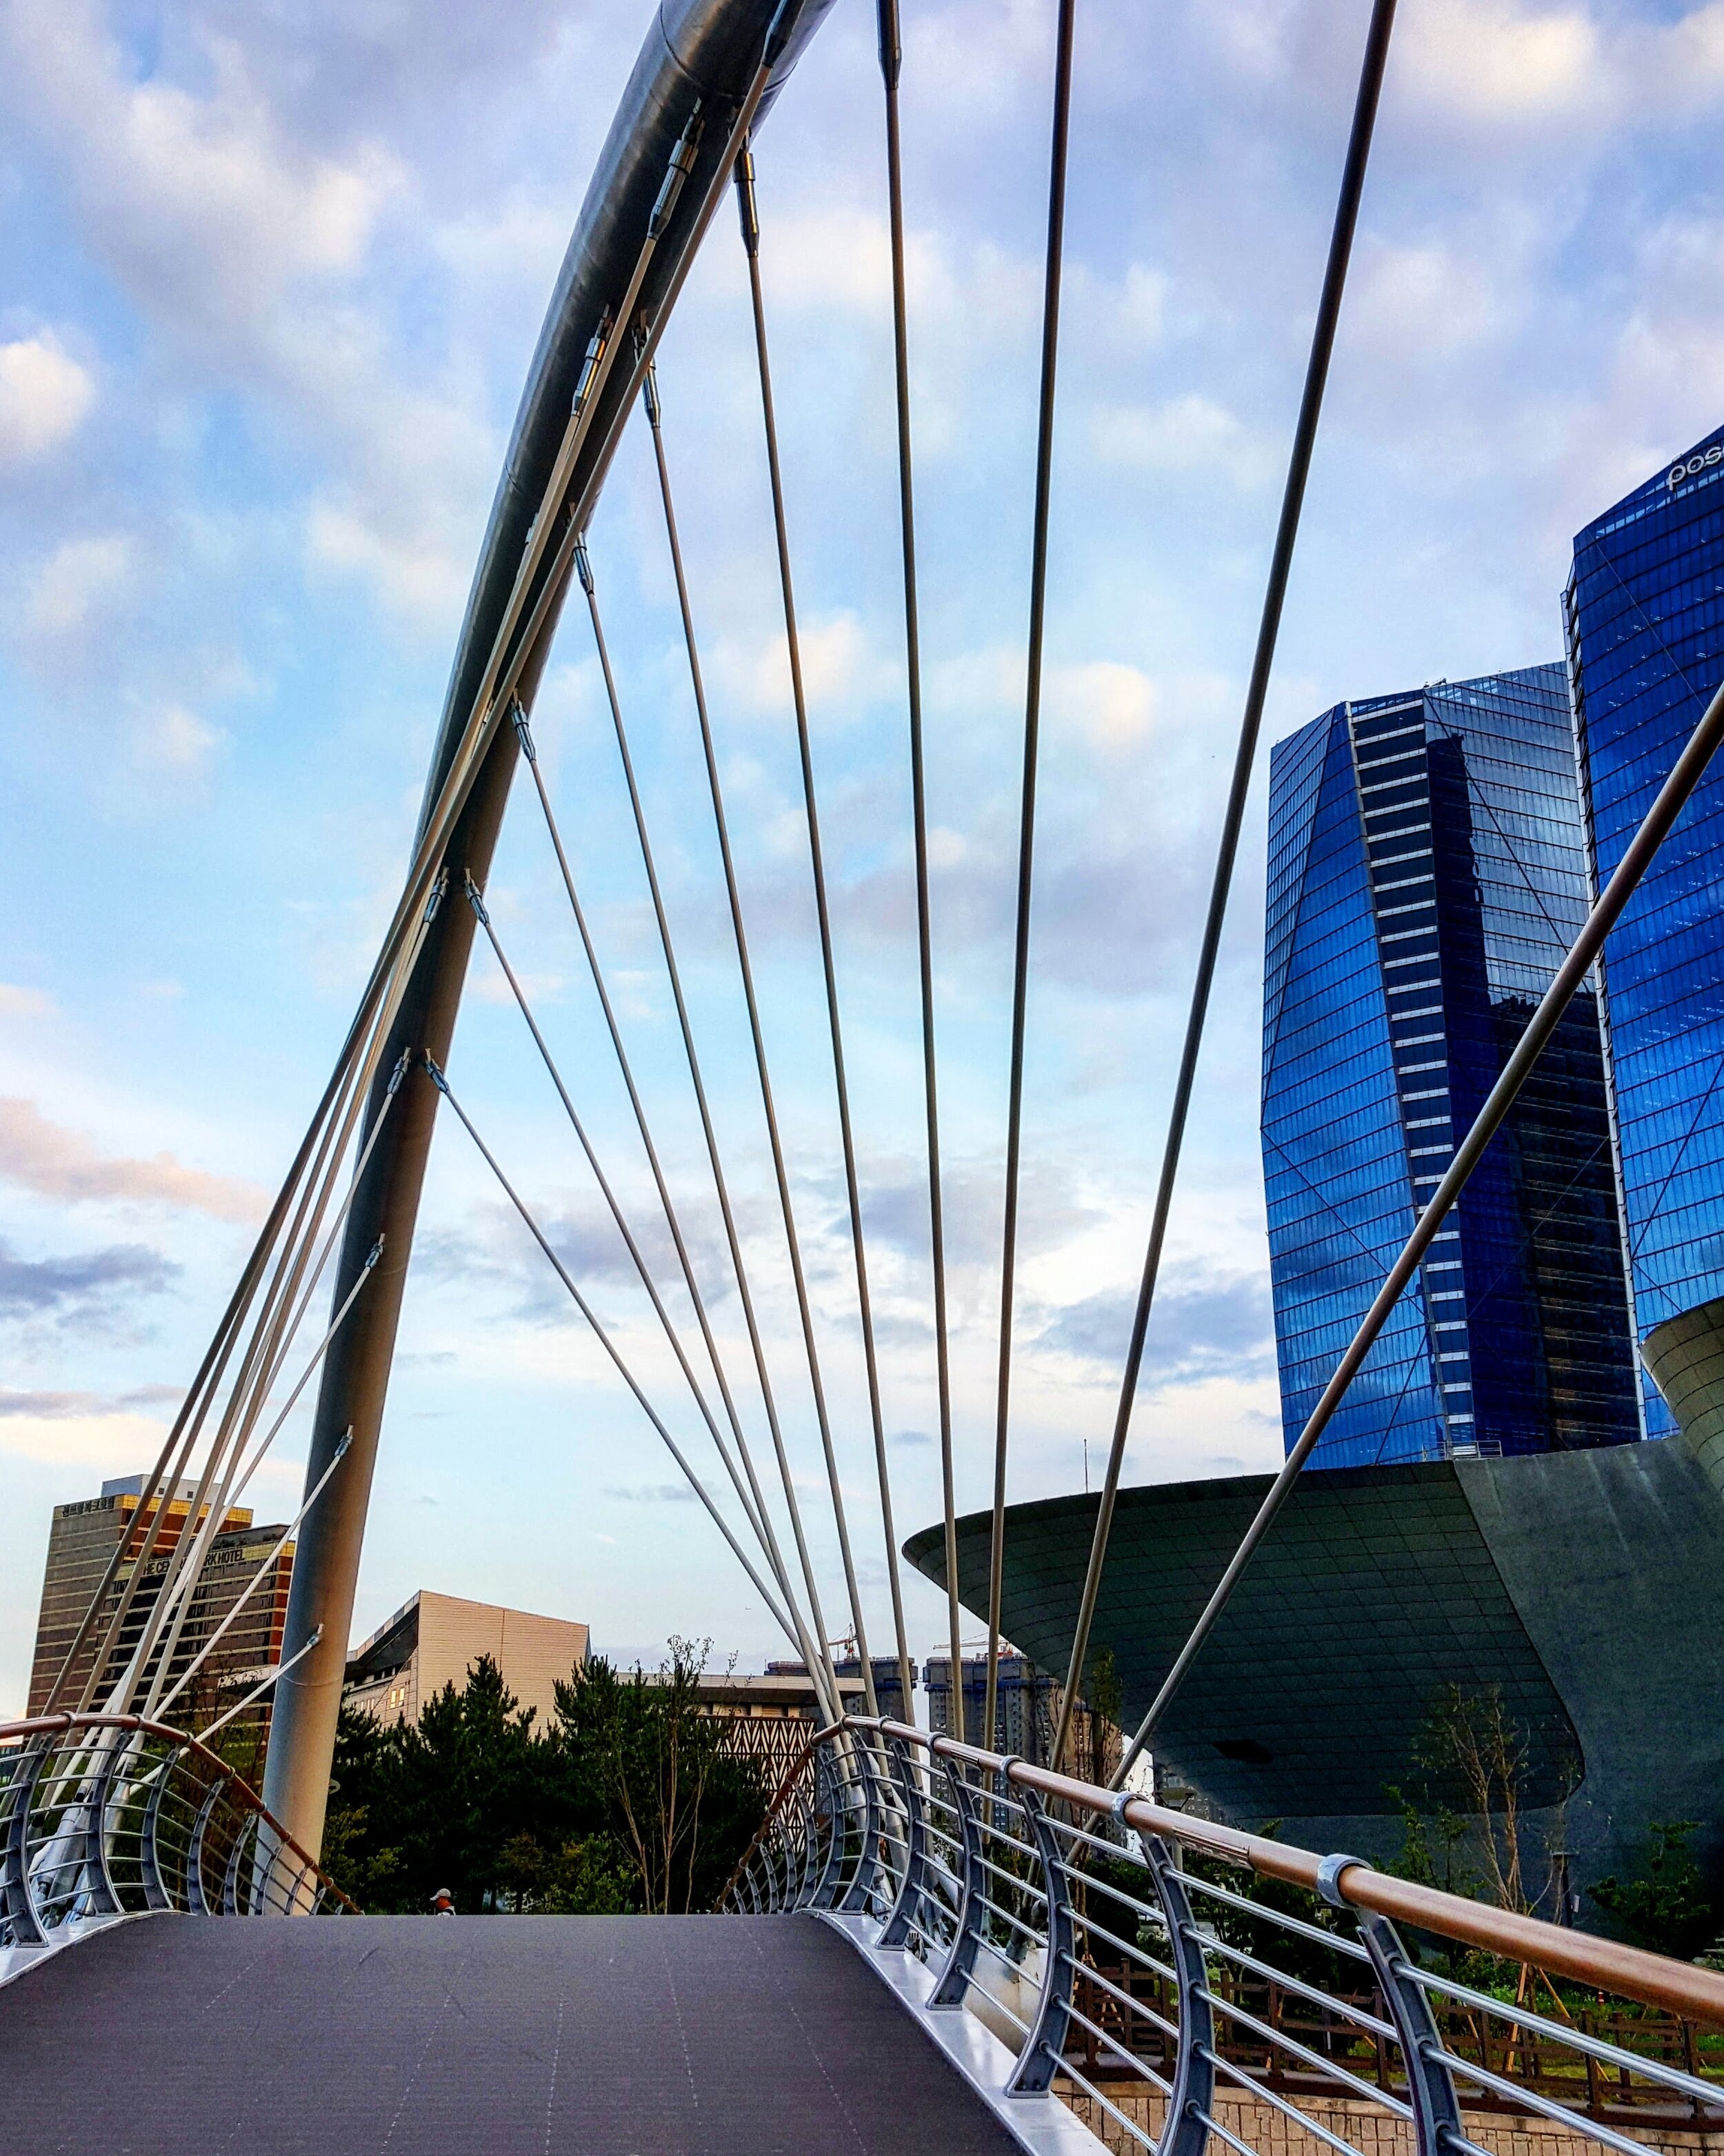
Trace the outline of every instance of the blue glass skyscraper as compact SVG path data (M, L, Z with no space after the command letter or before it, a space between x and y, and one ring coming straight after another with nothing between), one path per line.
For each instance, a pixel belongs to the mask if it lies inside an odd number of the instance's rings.
M1676 824L1606 947L1603 972L1625 1215L1639 1337L1724 1293L1724 773L1715 763ZM1566 609L1583 790L1595 880L1607 880L1724 673L1724 428L1629 495L1578 535ZM1645 1402L1648 1432L1669 1433L1673 1419L1649 1381Z
M1587 867L1564 672L1554 665L1338 706L1275 747L1271 760L1262 1130L1285 1439L1290 1447L1585 916ZM1640 1435L1599 1017L1590 992L1579 996L1357 1378L1318 1451L1319 1465L1344 1466L1470 1452L1518 1453L1614 1445Z

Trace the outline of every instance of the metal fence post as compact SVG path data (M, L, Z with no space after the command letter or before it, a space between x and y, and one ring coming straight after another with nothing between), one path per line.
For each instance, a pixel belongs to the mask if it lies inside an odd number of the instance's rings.
M209 1823L226 1788L225 1779L218 1779L210 1787L196 1816L186 1859L186 1891L187 1914L213 1915L203 1880L203 1854Z
M925 1810L919 1781L920 1763L912 1759L908 1744L902 1738L886 1738L887 1753L894 1769L894 1781L905 1810L906 1851L903 1882L877 1943L883 1948L904 1948L911 1945L912 1921L920 1917L926 1894L926 1844Z
M942 1758L939 1763L952 1792L953 1808L959 1823L963 1866L961 1897L952 1943L927 2005L931 2009L963 2006L980 1945L985 1910L982 1830L973 1794L959 1768Z
M107 1816L114 1783L126 1744L109 1742L88 1796L83 1801L85 1810L82 1865L82 1892L88 1898L88 1914L107 1916L121 1914L121 1905L110 1871L107 1855Z
M224 1871L220 1910L223 1916L232 1917L239 1913L238 1881L248 1835L255 1833L255 1819L249 1817L240 1820ZM254 1866L254 1880L257 1875Z
M1207 1999L1208 1977L1201 1940L1189 1898L1172 1852L1158 1836L1142 1836L1139 1840L1152 1876L1168 1930L1178 2001L1178 2051L1162 2133L1155 2156L1203 2156L1210 2130L1205 2118L1213 2097L1213 2020Z
M1060 1848L1039 1793L1021 1786L1016 1790L1034 1840L1047 1899L1047 1936L1040 1998L1034 2020L1005 2092L1009 2096L1043 2095L1049 2091L1061 2064L1069 2026L1076 1955L1075 1928L1070 1888Z
M1440 2060L1441 2039L1428 1997L1412 1976L1404 1947L1390 1922L1379 1916L1355 1911L1359 1937L1369 1953L1400 2043L1407 2075L1408 2099L1414 2111L1419 2156L1444 2156L1450 2138L1463 2133L1460 2106L1451 2074ZM1338 1896L1326 1892L1323 1897L1340 1906Z
M871 1906L880 1866L880 1807L875 1779L877 1771L872 1755L872 1740L876 1732L858 1730L851 1733L857 1743L863 1801L861 1850L857 1867L838 1906L841 1912L867 1912Z
M141 1822L140 1851L141 1888L146 1910L163 1912L172 1907L162 1867L158 1835L162 1804L176 1756L172 1752L164 1756L156 1772Z
M829 1748L824 1748L814 1754L816 1833L820 1796L824 1792L830 1835L826 1855L808 1904L816 1910L831 1908L837 1895L843 1854L844 1830L839 1800L839 1777Z
M0 1916L10 1931L12 1944L28 1946L43 1944L46 1938L31 1895L28 1872L28 1827L36 1792L52 1748L45 1737L38 1750L25 1756L13 1771L6 1789L13 1802L3 1848L0 1851Z

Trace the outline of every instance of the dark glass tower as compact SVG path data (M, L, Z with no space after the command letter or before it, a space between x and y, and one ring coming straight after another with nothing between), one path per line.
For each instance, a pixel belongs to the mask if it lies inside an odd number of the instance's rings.
M1714 763L1609 941L1603 966L1624 1196L1639 1336L1724 1291L1724 773ZM1637 489L1578 535L1566 608L1582 774L1595 877L1607 880L1724 673L1724 428ZM1663 1435L1675 1425L1650 1382L1645 1386L1648 1431Z
M1585 915L1587 870L1563 670L1552 665L1337 706L1274 747L1271 763L1262 1136L1285 1437L1290 1450L1421 1208L1430 1196ZM1578 996L1318 1448L1319 1465L1583 1448L1633 1440L1640 1432L1598 1012L1591 992Z

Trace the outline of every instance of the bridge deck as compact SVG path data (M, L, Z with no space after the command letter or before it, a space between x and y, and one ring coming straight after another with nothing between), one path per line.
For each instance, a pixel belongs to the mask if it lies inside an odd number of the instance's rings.
M130 2156L743 2156L906 2155L1001 2156L1018 2145L847 1942L811 1917L233 1920L162 1917L127 1923L72 1947L0 1993L0 2144L17 2156L121 2148Z

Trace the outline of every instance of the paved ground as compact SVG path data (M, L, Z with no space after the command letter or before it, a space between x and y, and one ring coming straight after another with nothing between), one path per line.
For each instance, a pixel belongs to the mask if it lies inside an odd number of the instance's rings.
M1003 2156L1017 2146L851 1946L815 1918L788 1917L216 1920L170 1916L139 1920L74 1946L0 1992L0 2149L13 2156Z

